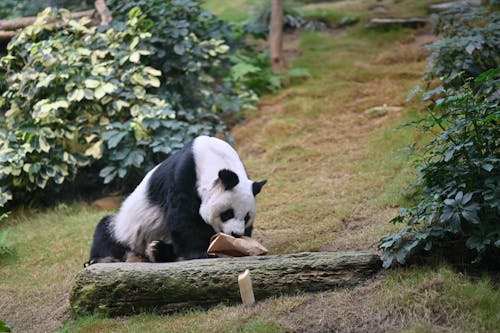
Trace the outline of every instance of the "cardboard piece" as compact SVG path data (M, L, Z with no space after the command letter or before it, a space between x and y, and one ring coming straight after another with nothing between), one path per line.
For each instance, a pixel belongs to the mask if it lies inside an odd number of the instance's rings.
M244 236L237 238L231 236L223 233L219 233L212 236L210 245L207 251L209 255L214 255L218 257L231 257L252 256L265 255L268 251L265 247L255 240L249 237Z

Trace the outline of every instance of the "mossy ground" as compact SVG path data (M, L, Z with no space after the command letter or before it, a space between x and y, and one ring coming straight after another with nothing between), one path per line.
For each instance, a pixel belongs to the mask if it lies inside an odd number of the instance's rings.
M252 178L269 180L259 198L255 235L273 254L317 250L374 249L381 236L400 227L388 223L406 199L400 193L413 179L414 171L406 159L396 159L400 149L419 136L408 129L393 131L402 122L414 118L418 105L404 102L409 89L418 84L425 69L425 56L419 47L429 39L426 31L403 30L373 31L365 27L366 20L374 15L373 8L381 4L375 0L333 2L315 7L325 11L338 11L357 15L362 19L357 25L345 29L295 34L284 45L296 45L295 57L287 59L289 66L308 68L312 78L294 82L276 94L263 98L257 111L248 112L246 120L232 130L236 145ZM59 330L66 332L324 332L332 331L351 332L493 332L498 329L500 296L496 282L487 276L473 277L455 271L444 263L440 263L383 272L364 285L351 290L268 299L251 308L240 306L219 306L206 311L190 311L168 316L146 313L133 317L111 319L95 316L70 319L68 294L73 278L87 258L95 223L108 212L99 211L84 203L67 203L45 211L30 209L15 213L0 225L0 230L8 233L8 245L17 254L0 259L0 319L10 324L17 332L43 332ZM206 5L229 19L244 19L253 1L207 1ZM434 1L407 1L392 1L387 7L390 15L403 17L424 15L427 4ZM403 107L402 111L388 114L380 118L367 118L362 111L383 104Z

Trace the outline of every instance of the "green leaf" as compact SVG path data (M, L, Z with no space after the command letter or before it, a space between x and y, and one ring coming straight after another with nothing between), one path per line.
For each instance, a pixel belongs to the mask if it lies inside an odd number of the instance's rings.
M79 88L72 91L68 94L68 100L71 101L80 101L84 98L85 94L83 89L82 89Z
M87 156L93 157L95 159L99 159L102 157L104 149L103 145L103 141L99 141L95 143L85 151L84 155Z
M106 94L106 90L105 92L104 86L100 85L97 89L94 90L94 97L97 99L102 99Z
M40 150L44 152L49 152L51 148L50 144L49 144L44 136L39 136L39 140Z
M255 73L261 71L261 69L260 68L247 63L239 63L237 64L231 68L231 74L233 78L233 79L238 80L243 78L247 75L251 73Z
M175 44L174 47L174 52L179 55L183 55L185 52L185 46L183 44L179 43L180 44Z
M479 224L480 222L479 217L478 217L476 212L474 211L463 210L462 213L462 217L463 215L464 219L470 222L475 224Z
M129 57L130 62L135 63L139 63L140 61L140 56L139 52L133 52Z
M151 67L146 66L145 68L144 66L143 72L150 75L155 76L161 76L162 72L161 71Z
M127 132L115 132L117 133L107 140L107 145L109 149L115 148L127 134Z
M85 87L92 89L97 88L101 83L100 81L93 79L86 79L84 82Z
M116 168L113 166L107 166L100 171L99 176L104 178L105 177L109 176L112 173L116 171Z
M10 328L11 327L6 326L8 325L2 321L0 321L0 332L12 332Z

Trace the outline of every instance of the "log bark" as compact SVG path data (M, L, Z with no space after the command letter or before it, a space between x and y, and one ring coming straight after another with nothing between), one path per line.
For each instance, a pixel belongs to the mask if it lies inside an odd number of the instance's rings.
M428 22L428 20L424 18L374 18L369 21L369 25L372 27L387 27L398 26L412 28L416 29L425 26Z
M16 19L6 20L0 20L0 30L15 30L23 28L33 24L37 18L34 16L30 17L25 17ZM91 17L96 13L96 9L79 12L72 13L68 16L72 19L78 19L84 17Z
M109 24L112 20L112 14L106 4L105 0L95 0L94 5L95 9L85 11L70 13L69 18L74 19L79 19L85 17L95 18L97 16L101 19L96 21L95 20L89 24L92 25L105 25ZM21 29L33 24L37 17L33 16L15 19L7 20L0 20L0 42L6 43L11 40L13 36L17 33L17 30ZM48 23L54 21L52 18Z
M283 35L284 5L283 0L271 0L271 14L269 30L269 36L270 58L271 65L274 71L280 73L284 72L286 66L284 57L283 52Z
M91 265L77 274L70 295L71 308L74 314L83 315L98 313L110 316L135 314L149 308L161 313L168 313L187 308L203 308L220 303L233 304L241 302L237 276L249 268L256 301L269 297L300 292L312 292L351 287L372 276L382 266L378 255L366 252L309 252L295 254L252 257L206 259L169 263L111 263Z

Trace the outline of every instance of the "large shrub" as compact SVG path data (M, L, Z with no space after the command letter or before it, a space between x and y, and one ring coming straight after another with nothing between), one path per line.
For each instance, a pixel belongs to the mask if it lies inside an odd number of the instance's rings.
M439 97L449 89L458 90L462 87L464 79L475 78L489 69L497 67L500 61L500 13L496 11L489 11L484 7L472 8L466 6L453 9L437 17L436 32L444 37L427 46L431 53L428 59L428 69L425 75L426 79L430 81L438 78L440 84L427 92L426 98ZM474 81L469 82L474 86Z
M136 8L129 11L130 19L122 23L119 14L112 28L87 27L84 19L80 21L67 20L58 14L55 23L46 23L51 10L45 11L35 24L25 29L13 39L8 48L8 55L1 60L6 72L7 84L0 103L5 114L0 135L0 206L13 199L30 199L37 194L46 195L63 184L72 181L80 168L85 166L98 170L105 183L116 181L134 173L142 175L162 158L180 148L185 142L199 134L214 134L225 129L220 116L222 112L236 112L243 104L236 91L224 82L211 67L222 66L222 60L229 47L224 39L211 37L215 32L207 30L193 31L186 22L180 24L181 32L169 31L182 42L169 49L154 33L158 33L150 18ZM185 5L169 15L172 21L177 14L179 18L198 7ZM221 95L227 87L231 100Z
M473 258L480 259L482 255L500 248L500 129L499 89L500 74L498 53L493 55L492 49L498 49L498 15L480 11L466 17L467 22L474 25L466 29L462 27L456 29L464 34L459 36L448 36L432 45L434 50L429 59L430 67L427 75L430 80L441 76L438 87L426 92L425 99L435 99L427 116L413 123L417 128L435 137L423 148L423 156L419 157L419 177L412 187L416 192L417 203L414 207L402 209L400 214L392 222L406 222L407 227L399 232L383 237L379 246L383 252L382 257L386 268L394 262L404 263L410 255L422 249L427 251L439 247L456 251L464 247L470 250Z
M155 92L167 99L180 117L201 117L208 111L217 111L224 116L229 116L237 112L247 104L254 102L254 95L243 86L236 84L230 80L229 73L232 64L229 58L221 55L233 50L239 43L240 39L230 26L210 12L201 8L197 1L187 0L166 1L162 0L138 0L132 1L108 0L107 2L114 15L113 25L120 25L132 7L140 7L148 18L142 23L147 26L153 37L141 41L140 47L150 51L151 55L144 59L143 63L158 69L162 72L161 80L162 84Z

